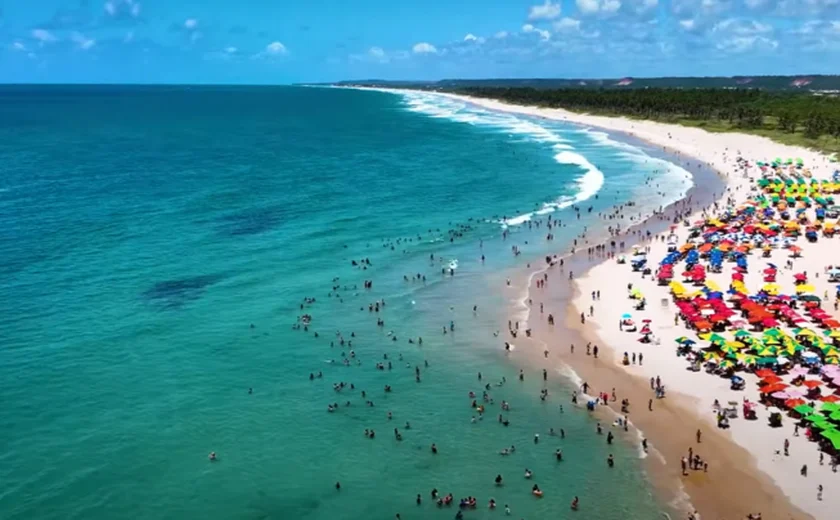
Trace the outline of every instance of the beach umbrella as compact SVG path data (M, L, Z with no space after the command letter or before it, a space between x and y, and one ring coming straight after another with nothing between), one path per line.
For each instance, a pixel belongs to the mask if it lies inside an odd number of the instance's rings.
M630 319L632 318L631 314L627 313L626 313L622 315L622 319Z
M766 330L762 333L766 336L770 336L774 338L778 338L780 336L784 336L784 333L780 330L776 328L773 328Z
M820 408L820 411L824 413L832 413L840 410L840 404L833 402L826 402L825 399Z
M751 338L752 336L749 332L742 330L740 330L734 333L734 337L739 339L744 338Z
M726 338L715 333L710 336L709 339L712 343L724 343L727 341Z
M792 399L789 399L785 401L785 406L790 409L793 409L799 406L807 404L805 400L801 398L796 398Z
M770 369L760 369L755 372L756 376L763 378L768 377L778 377L774 371Z
M829 440L832 445L834 449L840 449L840 431L834 430L826 430L821 433L822 436Z
M724 353L733 355L737 354L737 349L735 348L725 344L719 349Z
M814 408L808 405L804 404L802 405L796 406L793 410L802 415L805 416L811 415L814 411Z

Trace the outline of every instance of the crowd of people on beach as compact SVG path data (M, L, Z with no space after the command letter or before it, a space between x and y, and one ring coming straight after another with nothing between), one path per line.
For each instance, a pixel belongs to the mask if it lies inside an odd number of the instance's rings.
M588 259L617 259L631 241L665 240L647 230L633 229L633 225L643 220L634 203L628 202L595 215L607 224L606 240L601 244L587 227L573 239L570 254L584 255ZM598 421L594 434L604 436L606 444L612 445L616 437L614 431L631 432L631 399L619 395L616 388L595 390L585 380L570 396L570 405L587 410L601 420L608 416L601 410L612 409L609 413L616 417L607 429ZM424 372L433 369L428 361L407 361L401 353L382 353L381 359L363 361L353 348L356 332L335 331L329 347L340 348L340 359L329 359L329 365L364 366L386 372L393 370L396 362L413 371L416 383L422 383ZM510 426L513 405L505 400L498 402L493 398L492 391L507 384L505 376L493 383L486 382L480 372L476 376L480 389L469 393L470 422L482 422L488 413L493 413L502 427ZM370 315L378 330L395 344L423 345L423 337L388 328L383 317L387 305L384 299L377 297L359 308ZM546 264L533 283L538 290L550 290L555 278L574 280L574 273L566 255L550 255L545 258ZM374 408L376 393L359 388L352 382L340 380L332 383L333 390L344 397L326 405L327 413L336 413L354 404L345 394L359 395L367 407ZM428 493L432 503L440 508L457 507L455 519L463 518L465 512L479 507L479 497L467 496L455 501L453 493L442 494L435 488ZM709 463L695 448L702 446L702 431L698 429L694 441L679 461L682 475L688 475L692 472L709 473ZM532 336L531 322L512 319L508 321L507 337L499 341L506 354L516 355L516 341ZM661 207L651 219L681 224L696 208L689 197L674 204L667 212ZM309 296L300 303L301 314L292 329L319 337L314 328L317 321L312 312L317 300ZM556 365L553 344L541 352L547 364L536 372L544 384L538 396L541 401L549 400L548 379ZM528 230L544 230L546 241L553 241L557 227L564 227L563 222L549 215L543 220L536 218L525 223ZM650 378L650 397L647 404L648 411L653 413L656 400L666 398L665 384L658 375ZM432 253L429 257L429 267L440 270L441 277L456 276L457 265ZM547 312L542 301L535 303L529 296L526 306L536 315L553 327L558 314ZM644 367L645 351L626 350L619 363L625 367ZM334 278L328 296L343 301L345 293L358 293L358 285L344 285ZM601 289L591 291L591 306L580 313L580 323L585 326L588 318L595 318L596 305L602 300ZM450 242L463 237L474 228L471 224L463 224L442 233ZM604 363L601 347L593 342L586 342L583 355ZM403 276L403 282L409 284L427 284L427 274L411 273ZM408 420L401 427L393 427L394 440L401 441L413 427ZM370 258L351 260L351 265L362 271L373 271ZM383 247L395 250L413 238L383 241ZM456 322L452 320L440 326L442 336L456 332ZM618 325L621 332L636 333L638 329L623 318ZM572 209L577 220L594 209L575 205ZM532 497L539 498L550 491L529 483ZM549 452L559 464L564 460L564 452L552 446ZM309 381L316 382L326 378L322 370L309 373ZM373 293L374 281L366 278L362 283L365 293ZM499 450L500 456L510 456L516 452L515 444ZM363 434L369 441L377 438L374 428L364 428ZM571 510L581 509L580 498L569 496ZM429 457L438 455L441 449L434 442L428 446ZM566 430L548 431L549 437L566 438ZM508 480L498 473L492 483L502 487ZM646 454L650 448L649 441L642 437L639 448ZM611 452L604 463L611 469L617 462ZM522 478L530 481L537 477L526 467ZM418 507L424 503L423 494L417 492L414 501ZM487 498L488 509L496 509L498 505L494 498ZM520 246L512 245L510 251L515 257L522 253ZM688 515L689 520L700 520L699 512L691 510ZM387 394L398 391L384 383L381 392ZM641 304L635 310L644 311L645 298L632 298ZM346 492L338 479L335 483L335 492ZM521 383L528 375L523 368L517 375ZM716 203L710 209L709 215L725 206ZM538 432L531 438L535 445L542 442ZM505 229L501 240L508 240L513 235ZM749 519L761 519L760 513L751 513ZM510 504L503 507L506 514L512 514ZM575 355L575 346L570 344L568 354ZM483 263L486 258L482 248L479 261ZM216 453L211 452L210 461L218 460ZM386 412L387 420L393 420L392 412ZM472 305L472 312L477 314L478 306ZM627 291L632 293L634 286L630 283ZM648 339L654 334L642 334ZM496 406L498 413L490 412Z

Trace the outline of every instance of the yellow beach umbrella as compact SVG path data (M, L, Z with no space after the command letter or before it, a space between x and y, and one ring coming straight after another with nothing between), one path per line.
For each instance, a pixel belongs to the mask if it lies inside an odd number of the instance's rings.
M811 293L815 292L816 288L813 285L809 284L803 284L796 287L796 293L798 294L807 293Z
M772 283L767 283L769 284L765 284L762 288L763 291L766 292L771 295L778 295L779 291L780 291L780 287L778 284Z

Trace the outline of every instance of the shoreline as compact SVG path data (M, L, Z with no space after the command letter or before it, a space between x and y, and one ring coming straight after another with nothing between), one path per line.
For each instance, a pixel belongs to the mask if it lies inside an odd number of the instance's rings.
M651 372L632 373L621 368L618 341L604 332L595 319L581 326L577 314L587 310L585 295L598 287L593 278L603 279L598 269L619 267L613 260L597 256L588 260L565 291L567 298L549 299L549 309L568 309L555 315L572 340L578 339L580 350L587 341L606 347L599 362L577 350L577 355L568 354L568 343L557 345L556 333L541 320L532 320L533 308L529 309L526 328L533 328L532 338L517 340L524 345L530 344L529 365L547 366L541 350L550 350L552 359L560 357L560 371L564 365L599 391L617 390L620 398L630 398L637 413L630 415L631 425L649 438L650 445L663 457L647 457L644 463L656 489L673 509L684 514L694 509L707 518L743 518L749 513L762 512L764 518L794 519L819 518L824 514L813 507L813 491L784 492L780 475L759 464L762 455L746 443L714 427L711 414L702 415L703 396L683 387L655 403L653 417L645 417L644 399L652 393L646 384ZM724 184L724 190L705 201L692 200L696 193L694 187L682 198L668 206L661 215L652 215L627 229L624 251L645 240L633 230L649 231L654 237L667 229L667 220L682 209L691 220L705 209L731 195L744 201L749 189L749 178L745 175L740 179L729 175L733 160L740 155L741 148L748 159L761 160L771 156L820 157L827 163L828 158L817 153L772 142L768 139L744 134L718 135L717 139L732 141L732 153L729 144L708 146L711 134L699 129L642 121L575 114L563 110L522 107L491 100L441 93L449 97L491 109L561 121L629 135L682 158L693 159L715 170ZM711 468L710 473L682 478L678 460L694 442L694 431L703 431L703 444L695 447ZM535 286L536 275L557 269L553 267L528 271L526 298L533 299L543 291ZM755 157L747 151L755 146L773 149L773 154ZM626 266L624 272L612 273L624 282L630 280ZM681 375L673 372L662 374L665 381Z
M667 399L656 401L654 418L637 413L630 416L631 423L650 438L651 445L665 457L661 462L648 457L645 463L658 489L679 500L681 492L686 492L692 504L674 508L684 512L692 506L707 518L742 518L752 512L763 512L763 518L820 518L829 513L831 499L814 506L815 491L792 485L789 475L783 475L770 464L760 464L770 452L762 453L748 440L715 428L709 402L705 402L703 392L694 392L685 384L676 391L670 390ZM572 295L549 297L549 309L568 308L560 315L572 341L557 346L556 333L541 320L531 320L534 308L528 314L528 324L533 330L530 341L530 362L545 366L542 349L547 349L578 376L601 392L618 387L619 399L630 396L635 410L645 410L644 398L651 393L646 382L654 373L650 370L627 371L620 364L620 338L609 335L594 317L581 326L578 313L587 312L590 301L585 295L603 286L596 281L621 280L618 285L637 279L630 277L628 266L620 266L613 260L600 256L589 261L565 290ZM728 195L742 202L748 194L750 177L745 173L740 179L728 175L727 164L738 155L719 143L703 148L696 143L711 134L702 130L660 123L575 114L560 110L507 105L498 101L442 94L487 108L547 118L627 134L682 157L691 157L713 168L725 183L725 192L708 202L719 202ZM742 145L734 148L773 147L770 155L743 153L749 160L762 160L772 156L809 157L809 165L829 158L815 152L779 144L764 138L742 134L716 135ZM678 459L694 441L695 428L703 431L703 444L695 446L712 468L710 474L720 477L715 481L692 472L691 478L681 479ZM602 347L601 363L577 350L576 355L568 354L569 346L577 338L579 350L587 340ZM533 282L538 274L557 269L544 267L527 275L528 298L545 295ZM660 230L650 232L655 236L663 232L661 217L652 216L633 227L646 231L660 223ZM632 245L647 243L639 234L630 234L622 251L630 251ZM688 220L694 220L708 204L694 203ZM693 197L691 192L668 208L674 210ZM618 306L629 299L613 294L611 300ZM682 374L670 372L662 374L665 381ZM673 138L684 133L683 140Z
M572 253L557 254L575 274L574 283L558 283L558 266L547 267L535 258L524 273L517 267L511 277L513 290L525 289L524 296L511 301L510 318L523 320L532 330L532 338L518 337L510 361L526 369L546 368L570 378L578 377L595 388L589 393L608 392L615 388L619 399L631 399L631 435L617 432L617 437L637 444L641 435L647 436L652 450L643 463L658 495L679 517L696 510L706 518L745 518L747 514L761 512L764 518L795 519L820 518L825 515L813 511L815 489L783 491L784 478L760 464L763 455L749 442L715 428L705 394L688 385L674 390L673 379L685 374L685 366L668 366L661 374L669 389L667 399L656 400L653 413L647 416L647 399L653 396L647 381L660 373L649 374L651 355L646 351L646 369L630 371L620 364L621 347L627 338L616 337L596 319L605 313L598 302L590 302L583 295L603 288L595 279L619 291L606 297L619 312L613 324L628 305L624 286L638 277L601 254L586 255L584 248ZM633 221L611 220L590 231L586 239L620 221L625 235L622 252L630 251L633 245L642 242L641 230L657 235L667 230L674 213L693 216L731 195L744 201L749 187L748 179L729 176L736 157L741 155L750 160L766 160L773 157L806 157L810 166L818 156L827 164L828 158L810 151L775 143L765 138L743 134L711 134L701 129L651 122L572 113L563 110L511 105L495 100L444 93L431 93L493 110L583 126L636 139L680 159L681 168L692 162L715 171L724 185L719 193L704 192L693 170L694 187L659 213ZM689 478L682 478L679 459L687 454L689 445L710 465L709 474L692 472ZM545 314L554 313L556 325L550 328L535 308L524 305L529 299L546 304ZM587 311L589 302L598 308L596 316L581 327L577 313ZM586 342L602 346L599 361L584 354ZM540 289L534 284L541 273L551 273L547 288ZM606 232L582 247L605 243L611 239ZM703 445L695 445L695 431L703 431ZM570 342L579 347L574 355L569 352ZM550 359L543 358L543 349L550 350ZM596 416L604 422L607 418L596 410ZM405 90L371 89L399 93ZM608 425L617 410L611 410ZM673 356L672 348L662 348Z

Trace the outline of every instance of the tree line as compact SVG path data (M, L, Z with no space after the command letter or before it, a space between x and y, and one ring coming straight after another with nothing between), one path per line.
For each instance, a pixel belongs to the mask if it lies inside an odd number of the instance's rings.
M675 121L685 120L725 122L734 127L746 129L772 129L787 133L801 132L806 138L813 139L828 135L840 140L840 98L828 95L816 95L809 93L793 93L771 92L754 89L693 89L655 88L627 90L570 88L552 89L489 87L466 87L454 89L455 93L502 100L510 103L568 109L573 111L626 116L648 119Z

